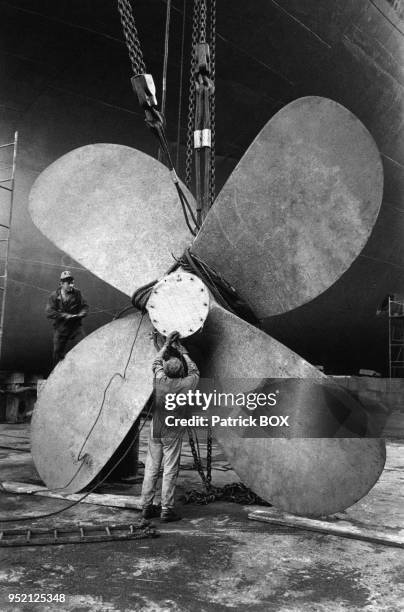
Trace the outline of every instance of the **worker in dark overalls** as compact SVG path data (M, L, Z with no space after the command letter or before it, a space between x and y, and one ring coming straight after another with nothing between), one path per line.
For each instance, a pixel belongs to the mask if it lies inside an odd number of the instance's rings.
M54 333L53 338L53 368L58 362L65 357L66 353L82 339L85 335L82 325L82 320L88 313L89 307L82 295L79 289L75 288L73 275L68 271L61 272L59 288L49 296L45 311L48 318L53 320Z

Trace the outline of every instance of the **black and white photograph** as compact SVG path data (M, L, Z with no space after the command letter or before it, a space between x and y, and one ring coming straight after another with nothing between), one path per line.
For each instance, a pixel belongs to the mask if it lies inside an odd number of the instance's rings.
M402 612L404 599L404 0L0 0L0 611L9 612Z

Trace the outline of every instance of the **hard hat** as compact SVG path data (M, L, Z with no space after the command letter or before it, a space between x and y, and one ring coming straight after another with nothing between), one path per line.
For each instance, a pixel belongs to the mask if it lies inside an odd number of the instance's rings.
M73 277L70 271L64 271L61 273L60 280L60 281L73 280Z
M163 370L166 375L171 378L179 378L183 376L184 372L183 366L181 360L176 357L170 357L169 359L163 362Z

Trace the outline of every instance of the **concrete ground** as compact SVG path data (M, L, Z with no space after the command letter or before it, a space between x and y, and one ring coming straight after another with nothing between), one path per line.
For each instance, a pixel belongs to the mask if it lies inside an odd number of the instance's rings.
M153 539L35 547L0 548L0 610L63 611L168 611L172 612L237 610L295 612L380 611L392 612L404 610L404 553L401 549L247 520L247 508L236 504L216 502L207 506L179 505L183 520L177 523L165 524L155 521L161 537ZM362 526L398 529L404 526L404 441L388 441L388 458L384 474L368 496L337 517ZM29 425L1 424L0 429L0 481L15 481L40 484L29 454ZM51 527L68 523L92 524L121 523L137 520L138 512L82 503L55 517L24 523L0 523L3 528L38 526ZM1 517L33 516L63 508L66 501L35 496L0 493ZM189 446L185 444L177 494L200 485L199 476L191 470L192 460ZM238 480L215 445L213 478L214 484L221 485ZM16 594L65 594L65 602L10 604L11 595ZM112 493L139 495L140 485L122 486L103 489ZM145 440L142 432L140 460L144 460Z

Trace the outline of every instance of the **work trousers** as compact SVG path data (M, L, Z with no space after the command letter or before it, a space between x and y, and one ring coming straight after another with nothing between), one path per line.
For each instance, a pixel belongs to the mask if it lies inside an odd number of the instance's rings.
M55 367L58 362L64 358L68 351L72 349L79 342L86 336L82 326L80 326L73 330L67 330L63 329L61 330L55 329L53 337L53 367Z
M173 508L175 501L175 488L179 470L182 442L183 431L179 431L178 435L174 435L169 437L153 438L153 421L152 421L149 434L148 445L148 449L145 466L144 478L142 488L142 507L152 505L155 498L158 478L161 465L163 462L163 476L162 481L161 504L163 509Z

